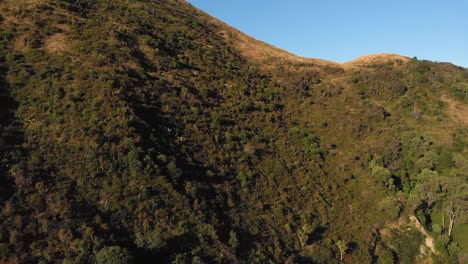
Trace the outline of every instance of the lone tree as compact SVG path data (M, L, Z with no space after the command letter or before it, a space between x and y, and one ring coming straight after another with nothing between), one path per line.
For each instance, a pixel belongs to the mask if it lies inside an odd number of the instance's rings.
M344 255L345 254L347 249L348 249L347 243L346 242L342 240L338 240L336 243L336 245L338 248L340 252L340 260L342 263Z
M468 184L458 179L450 179L448 191L450 194L446 201L444 210L447 215L449 219L448 236L452 238L453 229L456 221L465 218L468 214Z

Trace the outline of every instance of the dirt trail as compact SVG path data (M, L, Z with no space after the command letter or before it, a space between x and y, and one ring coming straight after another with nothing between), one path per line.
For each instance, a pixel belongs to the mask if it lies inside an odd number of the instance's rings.
M419 221L414 215L413 215L409 217L410 220L414 225L425 237L425 244L434 254L438 254L435 248L433 238L429 235L425 229Z

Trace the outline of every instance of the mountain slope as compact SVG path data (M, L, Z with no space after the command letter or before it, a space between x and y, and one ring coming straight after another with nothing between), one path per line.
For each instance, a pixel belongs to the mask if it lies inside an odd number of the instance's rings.
M365 57L346 64L298 57L253 39L194 8L183 1L66 1L52 0L15 2L7 0L0 3L0 81L1 193L0 260L9 263L116 263L114 258L138 263L165 262L185 263L196 262L260 263L269 262L340 262L340 240L346 245L344 261L348 263L427 260L432 257L441 261L464 261L467 248L464 240L468 162L465 115L468 70L444 63L435 63L391 55ZM407 217L414 214L436 240L438 254L419 252L423 236ZM449 231L450 218L456 210L454 229ZM440 220L444 214L445 227Z

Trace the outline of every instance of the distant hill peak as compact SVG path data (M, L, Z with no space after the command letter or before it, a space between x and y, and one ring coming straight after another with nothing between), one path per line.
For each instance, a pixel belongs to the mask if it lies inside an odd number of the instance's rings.
M235 45L240 53L251 60L256 62L268 68L279 64L290 63L294 65L306 65L310 66L339 68L362 67L367 65L388 63L389 62L394 62L400 64L410 61L410 58L392 53L382 53L365 55L348 62L342 63L322 59L302 57L272 45L256 39L222 22L217 19L213 18L214 22L219 26L220 34L228 41L232 41Z
M202 11L199 11L206 17L209 22L214 24L217 28L218 34L224 38L228 43L232 43L237 50L245 57L263 67L270 69L279 66L285 66L285 64L297 66L310 66L319 68L323 67L342 68L340 64L332 61L314 58L308 58L299 56L275 46L256 39L227 24L222 21L207 14Z
M410 58L396 54L392 53L379 53L375 54L372 54L366 55L345 63L343 63L343 65L348 66L362 66L372 64L380 64L390 62L404 63L410 60Z
M210 22L217 26L218 34L225 38L227 42L232 42L242 55L264 67L269 68L287 63L295 65L323 67L341 68L358 67L374 64L378 64L390 62L404 63L410 60L410 58L392 53L382 53L365 55L351 61L343 63L338 63L333 61L315 58L302 57L272 45L256 39L227 24L222 21L199 10Z

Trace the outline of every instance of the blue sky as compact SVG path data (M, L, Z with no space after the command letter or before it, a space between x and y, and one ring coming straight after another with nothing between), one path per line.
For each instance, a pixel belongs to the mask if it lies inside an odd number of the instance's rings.
M345 62L366 54L387 52L436 61L446 61L468 68L468 1L464 0L388 0L383 1L375 0L282 0L187 0L193 5L246 33L256 38L301 56L326 59L341 62Z

